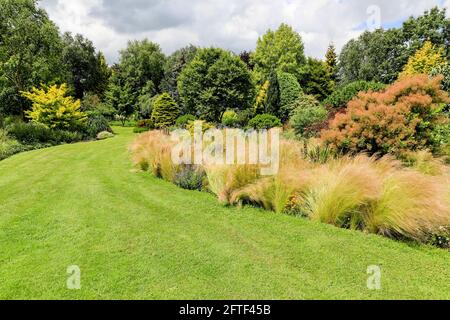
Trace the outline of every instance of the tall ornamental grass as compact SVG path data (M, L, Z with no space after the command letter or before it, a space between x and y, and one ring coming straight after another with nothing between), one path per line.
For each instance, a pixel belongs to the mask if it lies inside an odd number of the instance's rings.
M281 141L280 160L280 171L274 176L261 176L258 165L209 165L201 168L206 174L205 185L224 205L252 205L276 212L300 215L310 219L344 228L358 230L397 239L405 239L428 243L435 235L439 235L439 244L443 242L448 245L450 221L450 171L443 161L432 157L426 150L408 154L406 164L387 156L380 158L364 155L339 157L332 154L322 157L311 156L309 146L297 141ZM179 167L173 164L171 160L172 143L169 136L159 131L153 131L138 136L131 147L134 163L142 169L149 171L156 176L172 182ZM315 146L319 153L321 146Z

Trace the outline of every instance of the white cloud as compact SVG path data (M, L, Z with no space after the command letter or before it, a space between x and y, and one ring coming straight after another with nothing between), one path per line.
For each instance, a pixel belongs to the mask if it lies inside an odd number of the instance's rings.
M285 22L293 26L303 37L307 54L322 59L330 42L334 42L339 50L350 39L355 37L364 31L368 17L367 8L373 4L380 8L381 21L382 25L391 25L404 20L411 15L420 15L425 10L437 5L450 8L450 0L369 0L217 0L213 1L199 0L130 0L126 1L110 0L43 0L41 5L47 9L51 18L55 21L62 31L70 31L74 33L81 33L93 41L97 48L104 52L111 63L117 61L119 50L125 47L128 40L148 38L160 44L166 53L170 53L177 49L190 43L202 46L220 46L237 52L254 49L257 40L268 28L275 29L280 23Z

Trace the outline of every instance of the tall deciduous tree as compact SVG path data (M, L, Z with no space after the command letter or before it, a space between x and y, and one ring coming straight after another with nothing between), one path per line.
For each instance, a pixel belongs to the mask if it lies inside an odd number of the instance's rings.
M270 30L262 37L258 40L257 47L252 60L255 66L254 68L255 76L258 82L263 83L267 80L272 70L285 72L297 75L300 67L306 63L306 59L304 53L304 45L300 35L289 26L285 24L281 24L279 28L275 31Z
M164 69L165 57L161 50L160 46L145 39L142 41L133 41L128 43L128 47L120 52L120 61L115 74L115 78L116 85L120 86L120 91L127 96L129 105L133 108L138 104L138 99L144 87L153 86L156 92L160 85L164 74Z
M358 39L352 40L345 45L341 52L339 59L339 75L343 83L347 83L359 80L374 81L386 83L391 83L396 80L411 56L428 41L439 47L444 48L447 59L450 57L450 19L446 18L446 9L440 9L436 7L426 12L421 16L417 18L411 17L403 24L401 28L387 30L379 29L372 32L365 32Z
M254 97L254 86L251 79L251 75L245 64L241 61L239 57L225 50L214 48L206 48L199 51L193 61L184 69L179 78L178 87L185 114L192 114L198 116L200 119L215 122L219 122L224 112L228 109L237 111L246 109L250 107Z
M402 57L404 50L404 46L401 30L396 29L386 30L379 29L373 32L365 32L357 39L349 41L342 49L339 59L339 77L342 84L347 84L358 80L371 81L375 81L385 83L390 83L396 80L406 61Z
M110 72L103 54L97 53L92 42L81 35L72 36L69 32L63 35L64 46L63 55L63 61L70 71L69 78L69 83L74 89L75 98L82 99L87 92L91 92L102 96L106 88L107 83L109 79Z
M36 0L1 0L0 5L0 107L4 113L20 114L24 115L24 111L31 106L30 102L20 95L20 91L29 91L33 86L42 83L56 83L65 81L67 73L61 59L61 54L63 46L58 29L43 9L39 8Z
M198 48L192 45L188 46L178 50L173 53L167 60L164 67L164 77L161 84L160 88L162 92L168 92L172 97L175 101L179 102L179 95L177 85L178 78L181 73L186 66L193 60L197 52Z
M403 39L406 44L406 50L403 58L405 61L413 54L422 47L426 41L429 41L435 45L444 48L447 59L450 59L450 20L447 16L446 8L441 9L435 7L416 18L411 17L403 23L402 30Z
M112 74L108 88L105 95L106 100L107 104L115 110L117 114L125 118L130 116L134 111L135 107L132 100L134 96L130 88L120 74L120 69L118 65L114 65L111 69L112 69Z

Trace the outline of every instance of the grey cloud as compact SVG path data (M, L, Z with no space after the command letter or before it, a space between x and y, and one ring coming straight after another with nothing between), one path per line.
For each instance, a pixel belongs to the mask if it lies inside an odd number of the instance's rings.
M130 1L108 0L103 2L102 7L93 9L90 14L91 16L102 20L105 24L109 26L119 33L130 33L161 30L162 29L179 27L185 24L189 24L192 20L193 16L189 9L188 1L176 0L167 1L163 0L140 0Z
M372 5L379 6L382 25L388 25L398 21L402 21L411 15L419 15L425 10L437 5L442 6L442 0L255 0L130 0L126 1L114 0L43 0L42 5L49 10L50 17L60 26L62 31L70 31L83 34L92 40L107 55L109 63L117 61L119 50L126 46L127 40L147 38L160 44L164 51L168 54L189 43L202 46L218 46L237 52L254 49L259 36L263 35L268 28L275 29L280 23L285 22L293 26L304 38L306 54L322 59L330 42L334 42L338 50L350 39L357 36L364 31L368 17L367 8ZM445 0L447 8L450 0Z

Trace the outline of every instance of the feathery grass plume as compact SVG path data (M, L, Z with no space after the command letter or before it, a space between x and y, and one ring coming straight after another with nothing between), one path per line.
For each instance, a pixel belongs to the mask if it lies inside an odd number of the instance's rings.
M425 242L428 235L439 231L441 227L450 225L450 203L447 196L445 195L447 186L439 179L425 175L413 170L404 169L395 171L384 177L383 188L381 196L378 200L372 203L369 209L370 214L365 217L365 228L370 232L384 235L390 237L403 237L420 241Z
M171 154L173 144L168 135L161 131L149 131L151 132L144 133L138 136L133 143L130 148L135 165L139 166L144 171L150 170L153 175L168 181L173 181L176 172L176 168L172 161Z
M219 199L222 204L230 204L230 200L231 196L234 191L252 183L259 178L259 167L255 165L214 165L210 166L206 166L205 171L208 178L208 184L210 189Z
M305 161L302 155L303 155L304 147L302 143L298 141L290 140L280 140L280 169L287 167L293 167L297 166L301 168L305 166Z
M443 174L449 168L445 164L443 159L434 157L430 151L426 150L420 150L422 151L410 152L406 153L403 157L406 165L422 173L427 175L438 176Z
M311 219L342 227L347 226L355 229L360 227L366 213L366 207L380 196L382 188L382 179L373 165L374 160L364 156L359 156L355 158L346 157L341 159L332 161L313 170L313 174L314 178L311 186L305 196L305 211Z
M204 167L208 181L208 187L211 192L217 196L219 196L224 188L225 185L228 168L228 166L224 165L210 165Z
M312 177L308 170L301 171L300 168L288 167L283 167L276 176L261 179L251 184L232 193L230 200L230 204L249 203L260 206L268 210L274 211L278 213L283 213L292 197L295 195L301 195L306 192Z
M260 179L242 188L236 190L231 194L230 201L231 204L249 203L261 206L266 209L280 213L284 211L289 201L295 193L299 193L303 192L308 180L310 176L307 170L301 170L306 168L310 168L312 165L302 158L303 148L302 144L297 141L282 140L280 144L280 168L278 174L274 176Z
M390 156L379 158L375 156L369 157L365 155L339 157L335 155L312 157L304 156L307 149L303 142L282 140L280 147L280 169L276 175L269 177L261 177L259 165L209 165L198 169L204 169L207 178L203 186L207 185L223 204L239 205L245 203L253 204L280 213L285 212L308 217L315 220L341 227L355 229L399 239L410 239L425 243L437 242L445 244L450 237L445 234L450 228L450 169L430 154L423 151L408 154L411 168L405 168L402 162ZM151 131L138 136L130 148L135 164L161 178L174 182L177 174L181 167L172 163L171 154L173 143L169 136L160 131Z

